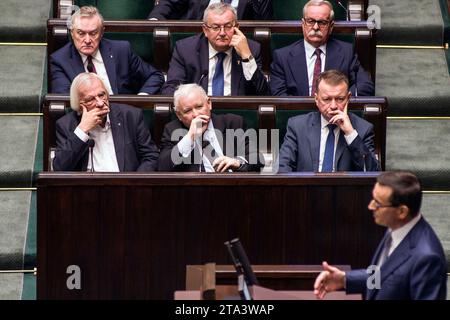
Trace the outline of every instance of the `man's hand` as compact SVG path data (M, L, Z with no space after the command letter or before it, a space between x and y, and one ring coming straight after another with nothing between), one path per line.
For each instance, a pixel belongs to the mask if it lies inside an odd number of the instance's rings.
M236 159L225 156L219 156L221 157L216 158L213 163L212 165L214 168L216 172L225 172L229 169L237 170L240 166L240 162Z
M230 46L234 47L239 56L243 59L247 59L251 56L251 52L248 44L247 39L243 33L236 27L233 28L235 32L231 39Z
M339 109L332 111L329 112L330 115L332 115L331 120L330 118L329 123L335 124L339 126L340 130L342 130L346 136L347 135L351 133L352 133L354 129L352 125L349 117L347 112L348 102L348 100L343 111L340 111Z
M210 118L206 115L199 115L191 121L191 123L188 134L191 139L192 143L193 142L199 137L200 137L207 128L208 123Z
M109 112L110 111L109 107L105 104L102 108L93 108L92 110L88 111L84 106L80 106L82 109L82 115L80 123L78 127L84 132L87 134L88 133L92 130L95 126L100 125L103 123L104 119Z
M316 279L314 285L314 293L318 299L323 299L328 292L335 291L344 288L345 282L345 274L346 273L335 267L328 265L328 263L324 261L322 264L324 269L319 275Z

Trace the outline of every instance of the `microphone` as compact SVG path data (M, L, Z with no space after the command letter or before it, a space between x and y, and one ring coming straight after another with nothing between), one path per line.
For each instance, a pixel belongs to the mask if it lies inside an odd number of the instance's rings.
M349 13L347 9L341 2L342 1L336 0L335 2L341 7L345 10L347 19L348 22L350 19Z
M208 71L206 70L204 71L203 71L199 80L197 83L200 87L201 85L201 83L204 78L208 76Z
M95 145L95 141L93 139L89 139L88 142L89 152L91 161L91 165L90 172L94 172L94 168L93 153L93 149Z

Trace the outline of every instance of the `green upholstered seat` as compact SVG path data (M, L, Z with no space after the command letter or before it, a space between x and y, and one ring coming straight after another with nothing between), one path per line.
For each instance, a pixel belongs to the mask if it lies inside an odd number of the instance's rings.
M123 19L146 19L152 9L154 5L154 1L150 0L83 0L76 0L75 4L79 6L91 5L95 6L97 2L97 6L104 18L108 20Z

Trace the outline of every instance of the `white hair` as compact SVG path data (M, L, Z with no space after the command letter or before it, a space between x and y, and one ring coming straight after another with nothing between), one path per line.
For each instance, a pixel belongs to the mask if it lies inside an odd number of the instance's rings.
M203 21L206 25L209 13L212 12L218 15L222 15L223 14L228 10L232 12L234 17L234 20L237 20L237 11L231 4L219 2L218 3L214 3L210 5L205 9L203 17Z
M194 83L189 83L191 84L185 84L179 85L174 93L174 109L176 113L178 110L179 105L179 101L180 99L189 95L195 90L200 93L205 100L209 99L204 89L200 86Z
M95 79L99 80L105 90L107 96L109 99L109 93L106 88L101 78L97 74L84 72L76 76L72 82L70 89L70 103L71 107L74 111L79 112L80 108L80 104L79 89L82 86L91 86Z
M304 5L303 10L303 18L305 18L307 8L311 6L320 6L325 5L329 7L330 9L330 20L333 21L334 21L334 13L333 6L329 1L323 0L310 0Z
M81 17L86 17L88 18L96 16L100 19L101 27L103 28L104 21L103 17L95 6L83 6L72 15L71 18L69 28L71 30L74 28Z

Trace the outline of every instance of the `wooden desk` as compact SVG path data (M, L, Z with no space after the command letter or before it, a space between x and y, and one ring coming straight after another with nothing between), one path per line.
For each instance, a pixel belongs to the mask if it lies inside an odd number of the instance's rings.
M239 236L252 264L320 264L324 259L333 264L350 264L352 268L366 267L385 229L376 226L367 208L376 174L298 174L265 176L257 174L138 174L40 173L38 179L38 257L37 298L42 299L172 299L174 291L185 289L185 266L210 262L221 264L231 263L223 242ZM66 285L67 268L72 265L79 266L81 271L81 290L69 290Z

